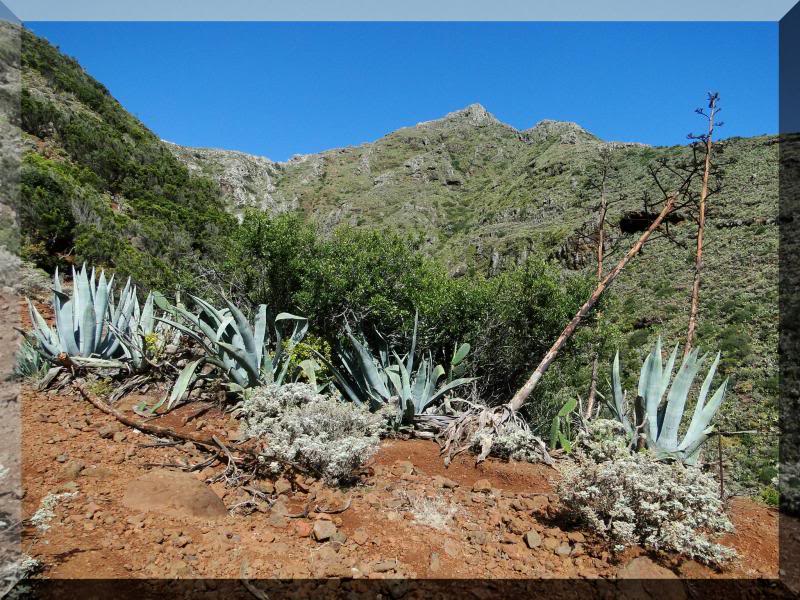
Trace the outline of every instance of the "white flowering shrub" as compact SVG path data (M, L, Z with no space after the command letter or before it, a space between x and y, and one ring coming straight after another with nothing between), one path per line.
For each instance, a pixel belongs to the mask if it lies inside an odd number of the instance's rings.
M313 473L331 483L342 483L352 478L355 471L363 465L377 450L381 433L385 425L385 419L353 404L343 402L318 394L310 385L299 383L280 386L270 385L255 389L247 394L242 404L246 434L266 439L268 448L262 458L266 465L276 461L289 462Z
M440 495L432 496L428 496L424 494L411 494L405 493L405 500L408 510L413 517L415 522L435 529L444 530L448 529L452 523L454 518L460 511L459 505Z
M567 511L588 525L592 530L615 543L618 551L629 545L639 544L648 549L674 551L711 564L720 564L734 557L736 552L709 539L734 529L719 498L717 482L697 468L684 466L678 463L660 463L645 453L630 453L612 460L597 462L579 451L575 461L562 467L564 477L559 486L560 499Z
M43 498L37 511L29 518L29 524L35 527L42 532L47 531L50 527L50 522L55 516L54 510L59 503L77 497L78 492L67 492L58 494L48 494Z
M596 419L591 422L587 431L580 432L576 441L576 447L583 452L585 456L598 463L610 460L624 459L631 454L628 437L622 424L615 420L605 419Z
M318 394L314 388L308 384L302 383L291 383L286 385L270 384L245 390L243 399L240 408L245 417L245 424L247 432L254 436L261 436L270 431L274 420L280 417L286 410L306 404L318 402L325 400L325 396Z
M500 458L524 462L537 463L543 460L546 449L544 442L530 431L511 421L502 424L496 433L488 434L481 431L476 432L472 440L473 450L480 452L486 444L491 444L490 455Z

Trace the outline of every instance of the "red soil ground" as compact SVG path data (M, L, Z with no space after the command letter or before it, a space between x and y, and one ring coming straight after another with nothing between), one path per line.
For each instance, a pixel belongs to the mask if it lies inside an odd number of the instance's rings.
M645 551L635 548L615 557L604 542L555 520L559 502L553 491L559 474L548 466L490 460L475 467L472 457L460 456L446 469L433 442L418 440L386 440L371 463L372 474L354 487L336 491L310 479L300 482L307 491L288 489L274 509L250 514L226 514L214 518L131 509L123 501L127 488L148 471L171 469L163 466L202 462L207 455L192 446L144 447L156 439L122 425L90 404L68 387L59 392L41 393L22 388L24 516L31 517L48 493L78 492L76 496L59 503L46 531L27 526L23 540L24 550L45 564L41 577L62 578L195 577L237 578L245 568L248 577L418 577L423 578L614 577L622 566ZM678 575L691 578L754 577L776 578L778 574L778 512L743 498L732 499L729 510L737 531L721 541L738 550L742 559L720 571L669 554L650 557ZM436 496L458 512L444 530L419 524L407 499L416 495ZM186 406L161 419L177 429L227 434L234 424L216 409L182 424ZM307 534L319 519L330 520L343 537L320 544ZM220 481L209 486L229 508L250 497L242 489L227 489ZM286 517L306 506L343 507L349 499L351 507L337 515L311 512L307 518ZM527 531L537 531L545 542L552 537L562 548L559 554L545 544L530 550L522 539ZM192 475L200 482L225 469L218 463ZM489 480L488 492L472 491L481 480ZM139 398L129 397L121 405L128 410ZM264 481L255 484L270 492L274 482Z

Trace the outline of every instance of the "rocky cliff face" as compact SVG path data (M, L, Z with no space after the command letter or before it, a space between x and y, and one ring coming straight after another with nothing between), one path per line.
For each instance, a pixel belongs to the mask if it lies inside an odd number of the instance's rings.
M272 213L279 213L298 208L296 199L287 199L276 187L274 183L283 166L266 158L240 152L207 148L189 148L166 142L169 148L188 168L190 172L207 176L217 182L228 201L228 209L238 215L248 208L253 208Z

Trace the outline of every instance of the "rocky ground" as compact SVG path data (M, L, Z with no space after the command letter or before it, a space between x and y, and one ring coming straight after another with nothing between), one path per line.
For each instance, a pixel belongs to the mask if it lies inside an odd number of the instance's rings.
M434 442L419 440L385 440L361 483L346 489L332 489L315 480L259 480L251 486L278 501L270 508L241 504L252 497L246 490L226 488L224 482L205 484L226 467L216 463L188 473L178 467L203 463L209 456L191 443L169 445L123 425L90 404L70 388L43 393L22 386L23 516L40 515L23 530L23 549L44 564L39 578L201 578L486 578L743 577L774 578L778 576L777 512L743 498L732 500L730 508L737 532L722 541L736 548L742 559L720 572L678 556L647 554L637 547L615 557L605 543L559 519L558 499L553 490L559 472L543 465L489 461L477 467L465 455L445 469ZM232 435L236 424L214 408L192 419L189 405L158 419L175 429ZM131 407L142 398L131 395L119 407L134 418Z

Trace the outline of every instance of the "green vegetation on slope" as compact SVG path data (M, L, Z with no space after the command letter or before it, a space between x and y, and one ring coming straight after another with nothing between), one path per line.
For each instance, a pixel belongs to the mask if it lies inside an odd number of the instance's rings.
M591 231L597 199L589 185L603 142L573 124L545 122L528 131L515 131L476 105L442 119L397 131L373 143L267 165L268 171L254 191L270 195L253 204L279 211L298 207L301 216L275 219L250 214L241 226L223 208L234 205L217 184L226 173L200 150L175 149L160 141L71 60L44 41L24 31L22 66L22 121L24 149L20 209L23 254L46 268L84 260L128 274L144 286L231 294L253 303L262 301L312 317L320 334L332 339L345 314L356 314L388 335L407 335L417 307L426 326L420 337L436 352L450 352L455 341L470 341L476 346L471 356L490 384L482 392L497 399L504 398L539 359L591 280L594 267L592 249L581 237ZM698 344L726 353L721 372L732 376L733 388L722 412L722 429L777 429L777 146L775 137L728 140L716 146L726 185L710 202ZM624 364L636 364L659 333L667 344L684 341L691 277L693 223L688 218L670 225L674 240L654 239L617 280L591 327L580 329L569 350L545 377L529 416L546 428L556 408L588 387L592 353L598 350L605 373L618 345ZM643 198L659 198L646 166L661 158L679 160L689 149L611 144L617 173L609 189L615 201L607 218L615 230L610 243L625 250L638 232L617 227L624 216L643 209ZM726 440L732 469L743 484L768 483L776 458L775 437L753 436ZM401 237L368 233L372 229L398 232ZM342 223L355 227L331 233ZM601 374L600 390L609 391Z
M21 124L28 149L22 161L20 218L23 234L22 253L41 266L52 269L60 263L83 260L119 269L144 284L194 289L200 263L218 253L217 243L233 228L234 220L222 209L218 187L210 180L192 176L157 137L123 109L101 84L89 77L75 61L64 56L45 41L23 30L22 41L23 89L21 99Z

